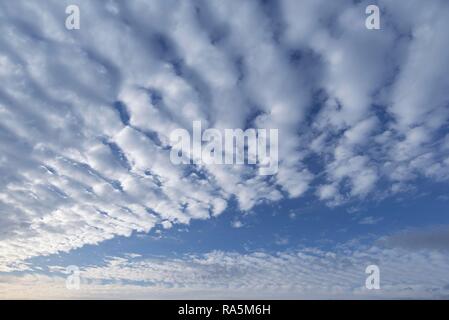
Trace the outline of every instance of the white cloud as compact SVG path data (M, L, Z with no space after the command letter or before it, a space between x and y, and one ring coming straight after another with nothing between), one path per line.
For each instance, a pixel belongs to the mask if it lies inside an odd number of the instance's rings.
M241 210L248 211L258 204L303 196L314 184L318 198L332 205L367 197L381 181L398 192L419 175L444 182L449 179L449 150L443 133L448 118L447 99L447 38L445 33L449 12L443 1L409 1L381 2L385 16L379 33L364 29L364 0L355 5L352 1L280 1L278 11L270 11L259 1L196 2L195 1L156 1L110 2L106 5L90 1L79 1L82 16L81 29L73 32L63 28L67 1L47 1L43 3L24 1L0 3L0 79L3 84L0 93L0 271L24 269L27 258L70 250L120 236L130 236L133 231L147 232L157 224L189 223L191 219L206 219L224 212L230 199L236 199ZM260 177L254 167L208 166L189 168L172 165L169 160L169 133L176 127L190 128L192 121L199 119L208 127L239 128L250 126L279 129L279 172L272 178ZM403 14L406 8L413 8L416 20Z
M359 224L368 225L373 225L378 223L384 219L380 217L378 217L378 218L370 216L368 216L363 218L358 221Z
M241 228L245 225L239 220L236 220L232 222L231 225L234 228Z
M183 298L187 296L194 299L209 298L322 298L357 298L361 299L376 298L443 298L448 296L449 292L447 288L449 281L447 270L449 259L447 251L419 249L412 251L395 247L341 245L330 251L314 248L308 248L270 253L260 251L246 254L220 251L214 251L201 255L187 255L177 258L146 258L139 255L128 254L124 257L109 257L103 265L80 267L81 285L80 290L66 290L65 285L65 276L62 272L66 268L53 266L51 275L26 273L22 275L0 275L0 298L24 298L32 296L43 298L136 298ZM380 290L371 291L365 288L366 266L376 264L380 269Z

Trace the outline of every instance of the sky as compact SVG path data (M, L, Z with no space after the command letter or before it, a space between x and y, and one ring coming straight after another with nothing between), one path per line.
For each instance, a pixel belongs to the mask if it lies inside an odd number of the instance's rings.
M72 0L0 0L0 299L200 299L205 298L286 299L449 299L449 69L448 58L449 3L444 0L330 0L225 0L78 1ZM204 129L255 129L278 130L278 140L269 147L278 151L278 168L274 174L260 175L261 164L175 164L169 156L176 147L170 136L177 128L192 132L193 121L200 121ZM380 29L366 28L367 7L374 4L380 8ZM379 289L367 287L367 266L378 266ZM70 4L79 8L79 28L66 28Z

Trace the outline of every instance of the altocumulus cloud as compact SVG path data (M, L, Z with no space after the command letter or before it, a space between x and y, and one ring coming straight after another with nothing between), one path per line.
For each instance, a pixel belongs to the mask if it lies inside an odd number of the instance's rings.
M134 232L147 232L161 222L165 227L220 215L234 198L243 212L260 203L300 197L309 191L330 206L375 195L380 196L402 192L420 178L446 183L449 178L448 92L449 8L447 1L377 1L383 12L381 31L367 30L364 26L366 1L219 1L77 1L81 11L81 30L64 29L65 8L71 1L1 1L0 6L0 151L0 272L26 270L28 258L66 251ZM169 160L170 132L177 128L190 128L193 120L202 120L204 128L279 128L279 172L271 177L258 176L255 166L174 166ZM171 263L180 268L194 264L202 275L216 255L157 264L156 275L146 277L158 282L157 272L168 272ZM295 253L285 257L245 256L242 261L260 261L276 269L280 260L298 259ZM118 261L112 268L112 276L131 264ZM100 272L94 268L85 270L94 280ZM243 269L239 266L229 272L239 274ZM235 256L225 254L224 259L236 260Z
M447 298L449 294L449 277L447 273L449 255L443 251L415 250L411 251L398 247L387 248L376 245L363 245L358 243L340 245L336 250L330 251L311 247L272 253L260 251L245 254L233 252L214 251L200 255L185 255L178 258L152 258L129 254L117 257L108 257L101 265L80 267L80 290L67 290L65 286L66 275L64 266L49 266L52 276L39 272L19 276L6 274L0 276L0 297L19 298L38 296L44 298L108 298L115 297L132 299L137 298L181 298L190 297L207 299L214 298L244 298L250 296L256 298L355 298L359 299L386 298ZM365 288L365 270L367 261L380 266L381 291L376 290L372 291Z

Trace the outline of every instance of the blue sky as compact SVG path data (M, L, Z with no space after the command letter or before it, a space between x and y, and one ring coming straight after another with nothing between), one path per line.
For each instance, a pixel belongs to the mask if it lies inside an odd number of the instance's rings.
M449 27L449 7L447 1L352 1L348 0L214 1L48 1L0 1L0 220L0 298L444 298L449 296L449 194L449 84L448 69L449 43L445 32ZM260 165L179 165L171 162L170 151L176 147L170 137L175 129L192 130L193 121L201 121L204 129L278 129L278 169L273 175L260 175ZM372 3L380 7L380 30L367 30L365 8ZM380 268L380 290L367 290L365 268L373 264ZM77 5L80 12L80 29L66 30L67 5ZM72 264L80 270L80 288L67 288L67 267ZM193 149L190 156L196 157L199 150Z

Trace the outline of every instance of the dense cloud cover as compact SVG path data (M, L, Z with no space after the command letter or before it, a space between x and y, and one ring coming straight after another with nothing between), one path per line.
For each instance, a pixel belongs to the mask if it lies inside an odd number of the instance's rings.
M330 206L368 197L382 198L414 188L418 178L446 183L449 178L448 102L449 97L448 56L449 5L447 1L377 1L382 11L381 30L366 30L365 23L367 1L334 0L214 1L76 1L81 11L81 30L65 30L65 9L72 1L0 1L0 207L0 272L27 269L26 258L66 251L134 232L147 232L156 225L186 224L193 219L206 219L221 214L234 198L243 212L260 203L302 197L307 192ZM272 176L259 176L255 166L176 166L169 161L170 133L177 128L191 129L193 120L202 120L204 128L279 128L279 172Z

